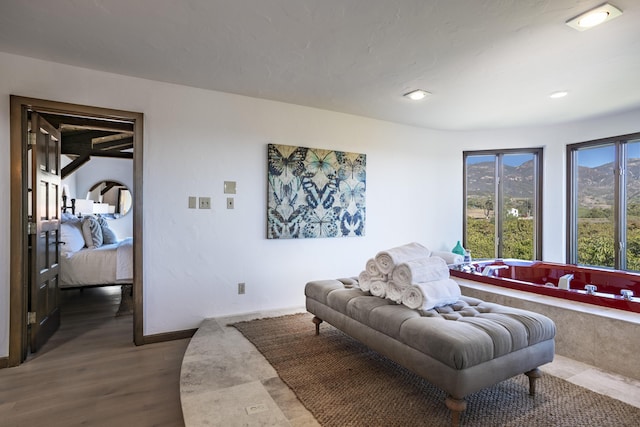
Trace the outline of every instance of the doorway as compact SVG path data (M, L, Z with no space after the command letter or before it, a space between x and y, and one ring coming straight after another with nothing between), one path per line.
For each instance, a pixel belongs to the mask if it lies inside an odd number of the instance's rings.
M142 231L142 180L143 114L139 113L15 96L11 95L10 110L11 178L10 304L9 347L8 366L16 366L23 362L28 355L30 336L34 331L38 331L39 322L33 323L35 315L30 312L30 302L31 294L29 288L30 262L30 247L29 233L33 231L33 223L29 218L31 198L29 184L29 144L33 142L29 137L30 117L40 115L62 118L68 122L91 121L114 124L127 124L131 129L131 142L133 150L133 195L132 199L133 229L133 342L137 345L143 344ZM59 193L54 199L59 208L62 202ZM51 285L54 293L60 292L55 285ZM58 165L60 153L58 148Z

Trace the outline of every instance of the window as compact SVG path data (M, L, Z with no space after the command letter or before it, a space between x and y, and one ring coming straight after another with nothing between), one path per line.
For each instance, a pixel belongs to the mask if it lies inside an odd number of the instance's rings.
M626 270L640 271L640 134L567 145L568 170L568 252L567 257L569 263Z
M464 152L464 246L471 251L472 258L494 258L541 259L541 219L542 148L527 149L475 151Z

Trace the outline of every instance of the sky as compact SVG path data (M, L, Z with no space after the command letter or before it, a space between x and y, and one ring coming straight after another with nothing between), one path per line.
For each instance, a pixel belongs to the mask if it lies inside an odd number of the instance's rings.
M615 146L613 145L600 146L602 147L578 150L578 161L580 166L595 167L615 161ZM636 159L640 158L640 141L626 143L627 149L627 159Z
M595 167L615 161L615 145L606 145L604 146L578 150L578 161L580 166ZM532 158L532 154L508 154L503 157L503 164L510 166L518 166ZM640 141L627 142L627 157L631 159L636 159L640 158ZM471 156L467 157L467 165L493 161L496 158L492 155L479 155L477 156Z
M578 150L578 162L579 166L594 167L600 166L615 161L615 145L608 145L600 147Z
M527 161L532 160L533 157L532 154L510 154L503 156L503 164L510 166L518 166L522 164ZM478 156L471 156L467 157L467 165L476 164L486 162L494 161L495 156L491 155L480 155Z

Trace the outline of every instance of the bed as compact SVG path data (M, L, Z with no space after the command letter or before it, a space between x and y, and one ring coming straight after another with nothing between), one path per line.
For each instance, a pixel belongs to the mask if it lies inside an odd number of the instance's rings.
M68 213L63 213L61 222L60 237L61 238L59 288L63 290L89 287L121 285L122 295L120 307L116 315L128 314L132 312L133 254L133 241L131 237L119 240L109 228L107 221L98 216L87 216L80 218Z
M81 287L120 284L131 284L133 279L132 262L132 238L127 238L116 243L103 245L92 249L86 247L74 252L66 252L60 259L61 268L60 275L60 288Z

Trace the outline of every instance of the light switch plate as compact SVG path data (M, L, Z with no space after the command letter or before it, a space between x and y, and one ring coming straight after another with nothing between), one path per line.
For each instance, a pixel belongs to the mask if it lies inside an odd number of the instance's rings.
M227 194L236 194L236 182L234 181L224 181L224 193Z
M211 198L209 197L199 197L199 208L202 209L211 209Z
M227 200L227 209L234 209L234 198L232 197L228 197Z
M188 199L188 208L191 209L196 209L197 200L196 196L189 196Z

